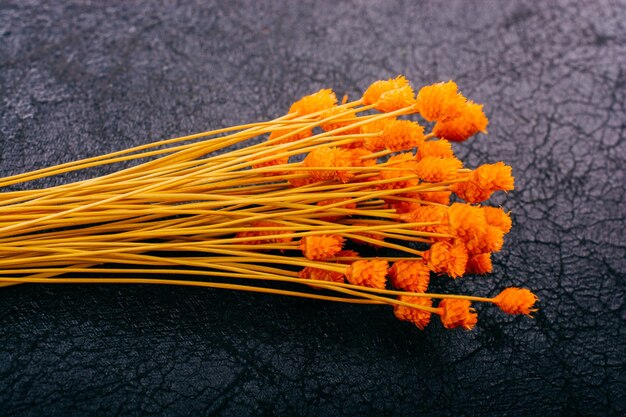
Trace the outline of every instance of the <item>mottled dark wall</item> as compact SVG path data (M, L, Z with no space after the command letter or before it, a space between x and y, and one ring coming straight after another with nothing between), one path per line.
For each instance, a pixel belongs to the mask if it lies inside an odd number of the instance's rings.
M0 174L6 175L112 151L166 137L273 117L285 111L292 100L325 86L355 98L372 80L404 73L416 86L455 78L466 95L484 104L490 120L489 133L456 148L468 166L501 160L513 165L518 190L494 201L513 211L514 227L490 277L462 279L445 285L448 290L494 296L505 285L530 285L541 297L541 311L534 320L505 317L492 309L479 307L481 321L473 332L445 331L435 322L424 333L394 319L386 308L349 306L267 296L182 288L18 286L0 291L0 415L185 415L224 414L362 415L603 416L623 414L625 406L625 181L626 8L623 1L345 1L286 2L16 1L0 1ZM71 175L42 184L50 185L82 177Z

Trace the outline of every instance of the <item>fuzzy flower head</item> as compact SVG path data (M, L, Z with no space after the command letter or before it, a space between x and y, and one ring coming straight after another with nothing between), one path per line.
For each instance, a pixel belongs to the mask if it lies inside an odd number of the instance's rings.
M383 80L379 80L371 84L364 93L362 97L362 101L364 105L369 105L377 103L383 94L393 90L401 88L405 86L409 86L408 80L404 76L400 75L393 79Z
M523 314L529 316L534 312L539 310L533 307L538 299L537 296L527 289L514 287L510 287L505 289L497 296L492 301L503 311L508 314Z
M504 232L500 229L496 227L488 225L484 235L480 236L476 236L465 241L466 246L470 254L474 254L494 252L498 252L502 249L504 242Z
M471 301L460 299L444 299L439 302L438 308L441 321L445 328L450 329L460 327L466 330L471 330L477 322L477 315L471 305Z
M456 83L449 81L422 87L418 93L416 100L416 106L421 116L428 121L442 121L456 118L462 114L462 111L466 104L466 99L458 91Z
M491 253L481 253L469 257L467 265L467 272L473 274L485 275L492 272L493 268L491 257Z
M344 109L336 107L330 107L322 112L320 118L323 119L331 118L333 119L320 124L320 127L325 131L330 131L348 126L353 122L348 119L353 119L357 117L355 111L351 109ZM338 115L343 114L340 116Z
M329 89L323 89L315 93L304 97L292 104L289 110L289 113L295 113L299 116L301 116L323 111L336 105L337 103L337 99L335 93Z
M453 278L457 278L463 276L466 271L466 267L468 260L468 252L464 245L456 243L452 244L444 241L440 241L432 244L429 250L423 253L423 257L432 271L436 273L444 273Z
M406 306L394 305L394 315L400 320L411 322L417 326L421 331L429 324L431 317L431 313L428 311L422 310L418 308L413 308ZM432 307L432 299L424 297L415 297L400 295L397 300L423 307Z
M324 260L333 256L338 252L341 251L344 242L344 238L338 235L314 235L303 237L301 240L299 246L306 258L312 260Z
M313 267L306 267L298 273L299 278L332 282L343 283L344 281L344 276L341 272L331 271L326 270Z
M511 167L506 165L502 162L498 162L494 164L486 164L479 167L471 173L469 175L466 182L456 184L452 187L457 196L469 203L478 203L487 200L494 191L509 191L514 189L514 180Z
M347 269L345 275L347 279L351 284L381 289L385 288L388 265L387 261L379 260L360 260L352 263Z
M388 122L385 126L381 136L381 139L387 149L394 152L410 150L420 145L424 140L424 128L415 122L407 120L393 120Z
M453 203L448 210L448 216L449 232L453 235L467 242L473 239L481 239L487 232L488 225L484 213L481 208L465 204L457 203Z
M392 285L399 290L421 293L426 292L430 281L430 270L427 265L423 260L409 261L411 260L401 260L395 262L388 272Z
M375 120L365 124L360 127L360 133L372 135L373 136L363 139L363 147L372 152L377 152L385 149L386 145L382 135L388 125L396 120L395 118L384 118L386 119Z
M435 183L447 181L454 179L458 176L458 170L462 168L462 164L460 160L455 157L442 158L431 156L426 156L417 162L415 170L420 179L426 182Z
M302 167L309 168L329 168L322 170L317 169L308 171L312 178L318 181L335 180L345 183L350 181L355 175L348 170L334 170L333 168L339 167L343 168L352 167L353 158L350 150L341 148L324 146L311 150L302 163Z
M293 175L297 177L293 178L289 178L288 181L292 187L296 188L311 184L317 182L317 180L311 176L308 171L301 170L297 170L292 172Z
M428 156L442 158L449 158L454 157L454 152L453 152L451 143L445 140L432 140L421 143L418 147L418 149L416 154L416 158L418 161Z
M407 197L428 202L435 203L446 206L450 205L450 199L452 192L448 191L430 191L426 190L422 192L417 192L407 193Z
M479 132L487 133L486 127L489 121L482 110L483 106L472 102L468 101L466 106L462 110L458 117L439 122L437 122L432 131L437 137L456 142L464 141Z
M419 181L415 173L416 162L413 155L410 153L400 153L389 158L385 166L387 168L394 168L394 170L381 170L379 176L379 180L386 180L390 182L377 185L378 189L399 189L413 187L418 185ZM390 181L396 179L396 181Z
M410 85L405 85L403 86L383 93L380 97L375 108L381 112L386 113L410 107L415 104L415 95L413 90Z
M499 228L505 234L509 232L512 226L512 221L509 213L506 213L502 208L498 208L486 206L483 209L488 224L495 227Z
M401 220L408 223L438 223L438 224L423 226L415 226L413 230L435 233L446 233L445 225L443 223L447 213L447 207L428 205L424 205L414 204L409 212L405 213L401 216Z

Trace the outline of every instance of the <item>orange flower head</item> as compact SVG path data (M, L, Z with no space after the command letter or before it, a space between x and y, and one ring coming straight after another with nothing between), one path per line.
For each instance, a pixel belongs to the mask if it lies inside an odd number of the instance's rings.
M326 146L314 149L306 156L302 163L302 167L329 168L325 170L311 170L307 172L317 181L336 180L345 183L355 176L352 172L344 170L333 170L334 167L352 167L353 158L351 152L347 149Z
M306 258L312 260L325 260L333 256L338 252L341 251L344 242L344 238L338 235L314 235L303 237L301 240L299 246Z
M514 189L514 180L511 167L506 165L502 162L498 162L494 164L486 164L479 167L468 176L467 182L458 183L452 187L457 196L470 203L478 203L487 200L494 191L509 191Z
M360 260L352 263L347 269L345 274L347 279L351 284L375 288L384 289L386 282L386 275L388 267L388 262L381 260Z
M411 261L407 260L401 260L394 263L388 272L393 286L398 289L413 292L422 293L427 291L430 279L430 270L425 262L422 260Z
M470 254L475 254L491 252L499 252L502 248L504 241L504 233L496 227L488 225L485 234L472 236L465 240L466 246Z
M306 267L298 273L299 278L304 279L318 280L323 281L343 283L344 281L344 275L340 272L333 271L329 271L313 267Z
M534 308L534 305L538 299L537 296L527 289L514 287L510 287L505 289L497 296L492 301L503 311L508 314L522 314L530 316L534 312L538 311L538 309Z
M322 112L320 118L323 119L329 118L335 116L337 116L342 113L347 113L342 116L336 117L329 121L320 124L320 127L325 131L330 131L350 125L352 121L345 119L352 119L357 117L355 111L351 109L344 109L336 107L330 107Z
M407 120L393 120L387 123L382 133L381 138L387 149L393 152L403 151L412 149L424 142L424 128L415 122Z
M365 138L363 141L363 146L368 150L373 152L377 152L385 149L386 145L382 138L382 134L389 123L390 123L396 120L395 118L386 118L384 119L376 120L365 124L360 127L360 134L371 134L375 136Z
M477 315L471 305L471 301L460 299L444 299L439 302L438 308L442 324L448 329L460 327L466 330L471 330L477 322Z
M363 148L356 147L349 150L352 160L351 165L355 167L370 167L376 165L376 158L366 158L373 153Z
M281 165L285 165L289 163L289 156L279 157L279 158L261 162L253 164L253 168L263 168L277 166ZM271 176L280 175L284 173L284 171L277 169L278 170L268 172L264 172L263 175L267 176Z
M409 85L408 80L404 76L400 75L393 79L383 80L379 80L371 84L364 93L362 97L362 101L364 105L369 105L377 103L383 94L390 91Z
M283 129L281 130L272 131L269 136L268 140L272 140L279 139L269 145L275 145L294 142L303 139L307 138L312 136L312 130L307 130L300 132L294 132L298 129Z
M487 232L488 225L483 210L479 207L472 206L467 204L453 203L448 210L448 216L449 232L466 242L475 239L481 239Z
M464 141L479 132L487 133L486 129L488 121L482 110L483 106L472 102L468 101L466 106L462 110L460 115L453 119L437 122L432 131L437 137L456 142Z
M413 90L410 85L405 85L403 86L383 93L380 97L375 107L379 112L387 113L409 107L415 105L415 95Z
M337 104L337 99L335 93L330 89L323 89L315 93L304 97L292 104L289 110L289 113L295 113L299 116L307 115L325 110L334 106Z
M291 242L292 238L291 236L281 237L275 235L280 235L289 233L291 232L282 232L278 230L258 230L258 228L265 227L271 227L275 228L283 226L281 224L269 221L255 221L250 224L250 230L237 233L235 237L240 238L259 237L259 240L244 241L237 244L255 245L276 243L274 244L282 244ZM269 238L264 238L268 236L275 236L277 237Z
M389 158L385 167L388 168L393 168L397 170L381 170L379 176L380 180L391 180L398 179L397 181L389 182L377 185L377 188L382 189L399 189L413 187L418 185L419 181L414 171L417 164L412 153L400 153ZM400 180L399 178L405 178Z
M437 183L455 179L458 175L458 170L462 168L462 164L460 160L455 157L442 158L431 156L427 156L418 161L416 167L416 172L420 179L426 182Z
M418 308L414 308L398 305L394 305L394 315L400 320L411 322L417 326L422 331L429 323L431 318L431 314L429 311L425 311ZM424 297L414 297L403 295L399 295L398 300L419 306L428 307L432 307L432 299Z
M448 206L450 203L450 198L452 193L449 191L426 191L420 192L408 193L408 197L416 199Z
M509 213L507 213L501 208L485 206L483 209L488 224L496 227L503 231L505 234L509 232L512 226L512 221Z
M445 158L449 158L454 157L454 152L453 152L451 143L445 140L432 140L430 141L426 141L420 144L417 151L416 158L418 161L428 156L434 157Z
M455 118L459 116L466 104L466 99L457 90L457 85L452 81L448 81L423 87L418 93L416 103L418 111L422 117L428 121L441 121Z
M473 274L477 274L484 275L492 272L493 268L491 257L491 253L483 253L470 256L468 261L467 268L467 272Z
M468 252L464 245L457 243L452 244L444 241L439 241L432 244L429 250L423 253L423 257L432 271L436 273L444 273L453 278L461 277L465 274L468 257Z
M401 220L408 223L425 223L436 222L441 224L424 226L418 226L414 227L414 230L434 233L445 233L446 231L445 225L443 225L447 212L447 207L428 205L424 205L414 204L410 212L406 213L401 216Z
M305 175L305 177L291 178L288 179L288 181L292 187L296 188L299 187L317 182L317 180L312 177L308 171L298 170L297 171L293 171L292 173L298 175Z

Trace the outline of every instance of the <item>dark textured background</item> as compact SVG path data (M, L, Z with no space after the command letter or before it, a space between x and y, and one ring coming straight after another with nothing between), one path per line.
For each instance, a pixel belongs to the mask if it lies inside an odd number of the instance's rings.
M0 415L185 415L226 414L362 415L605 416L622 414L625 407L625 186L626 7L623 1L476 2L459 0L434 2L402 1L229 2L73 1L57 2L0 0L0 174L16 173L188 133L273 117L285 111L292 100L325 86L355 98L371 81L403 73L417 86L454 78L467 96L485 104L490 132L457 148L469 167L502 159L513 166L518 190L495 200L514 212L514 227L490 277L464 279L446 285L446 289L494 296L503 286L524 285L533 288L542 300L536 319L512 318L479 306L481 320L474 332L446 331L434 322L424 333L394 319L386 308L337 305L305 300L184 288L19 286L0 291Z

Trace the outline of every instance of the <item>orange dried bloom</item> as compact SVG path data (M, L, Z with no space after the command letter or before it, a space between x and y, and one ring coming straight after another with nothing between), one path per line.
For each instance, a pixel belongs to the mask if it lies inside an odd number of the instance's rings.
M416 104L418 111L422 117L429 121L441 121L455 118L459 116L466 104L466 100L462 95L457 92L457 87L456 83L452 81L448 81L423 87L418 93L416 100Z
M360 261L353 262L347 269L345 274L347 279L351 284L375 288L384 289L386 282L386 276L388 265L387 261L379 260L358 260Z
M422 191L424 192L407 193L407 197L416 199L439 204L446 205L446 206L450 204L450 197L452 193L449 191Z
M500 208L485 206L483 209L488 224L492 226L496 227L503 231L505 234L509 232L512 226L512 221L509 214L505 212L502 208Z
M299 246L306 258L312 260L324 260L333 256L338 252L341 251L344 242L344 238L338 235L315 235L303 237L301 240Z
M468 176L468 181L456 184L452 187L457 196L470 203L477 203L487 200L494 191L509 191L514 189L514 180L511 167L506 165L502 162L498 162L494 164L486 164L479 167Z
M432 244L429 250L423 253L423 257L432 271L436 273L445 273L451 277L455 278L463 276L466 270L466 266L468 261L468 252L464 245L457 243L452 244L444 241L440 241Z
M484 275L492 272L493 268L491 257L491 253L481 253L469 257L467 265L467 272L473 274L479 274Z
M268 140L273 140L278 138L282 138L271 144L275 145L294 142L303 139L307 138L312 136L312 130L307 130L300 132L295 133L296 129L288 130L290 129L280 130L272 131L269 136Z
M336 105L337 103L337 99L335 93L330 89L323 89L315 93L304 97L292 104L289 110L289 113L295 113L300 116L314 113L325 110Z
M468 241L466 243L469 252L473 254L492 252L499 252L502 248L504 241L504 232L499 228L492 226L488 226L484 235Z
M292 187L299 187L317 182L317 180L312 177L308 171L298 170L297 171L293 171L293 174L302 175L306 175L305 177L293 178L289 178L288 181Z
M431 156L427 156L423 158L416 164L415 171L419 178L426 182L436 183L455 179L458 175L458 170L463 167L461 161L455 157L446 158L442 158Z
M413 292L423 293L427 291L430 279L430 270L425 262L422 260L411 261L407 260L401 260L394 263L388 272L393 286L398 289Z
M453 119L437 122L433 129L433 133L438 137L451 141L464 141L479 132L487 133L486 127L489 122L482 109L484 107L471 101L468 101L466 106L462 110L460 115Z
M444 299L439 302L438 308L441 321L446 329L461 327L467 330L471 330L477 322L477 315L471 306L471 302L469 300L457 299Z
M477 207L466 204L457 203L453 203L448 210L448 216L449 232L467 242L484 236L487 232L488 225L483 210L479 207Z
M429 323L431 318L431 314L429 311L425 311L418 308L413 308L405 306L394 305L394 315L400 320L412 322L414 324L422 331ZM424 297L415 297L399 295L398 300L419 306L432 307L432 299Z
M302 163L302 167L327 167L327 170L309 170L311 177L318 181L335 180L345 183L355 176L352 172L344 170L333 170L334 167L352 167L353 156L349 150L335 147L322 147L311 150Z
M410 212L405 213L401 216L401 220L408 223L425 223L436 222L441 224L426 226L418 226L414 227L414 230L436 233L445 233L446 231L445 225L443 225L447 212L447 207L427 205L414 204Z
M325 131L329 131L348 126L354 122L345 119L352 119L357 117L355 111L351 109L344 109L336 107L330 107L322 112L320 118L325 119L331 117L336 116L342 113L347 113L342 116L338 117L319 125Z
M373 153L363 148L356 148L349 149L352 159L352 163L351 161L352 166L357 167L370 167L376 165L376 158L363 158L371 155Z
M413 149L424 142L424 128L415 122L407 120L392 120L387 123L381 135L381 139L388 150L395 152Z
M306 267L298 273L299 278L325 281L343 283L344 281L344 275L340 272L333 271L329 271L313 267Z
M377 188L382 189L398 189L418 186L419 180L414 172L416 164L414 157L411 153L403 153L401 154L395 155L388 159L387 163L384 167L389 168L394 168L398 170L381 170L378 177L382 180L390 180L407 177L411 177L400 180L377 185Z
M380 98L384 93L409 85L408 80L404 76L400 75L393 79L383 80L379 80L371 84L364 93L362 97L362 101L364 105L370 105L378 102Z
M282 227L282 224L269 221L256 221L251 223L250 230L237 233L235 237L240 238L258 237L261 238L257 240L245 241L237 244L255 245L275 243L278 244L291 242L292 238L291 236L283 237L276 237L267 239L263 239L263 237L290 233L292 232L282 232L278 230L264 230L266 231L255 230L256 228L265 227Z
M363 147L368 150L373 152L377 152L385 149L385 144L382 138L382 134L388 124L396 120L395 118L386 118L384 119L376 120L365 124L360 127L360 134L372 134L376 135L371 137L363 139Z
M492 301L503 311L508 314L522 314L530 316L530 314L539 310L533 307L538 299L537 296L527 289L514 287L510 287L505 289L497 296Z
M381 112L386 113L398 110L412 106L415 104L415 95L413 90L410 85L404 85L402 87L385 92L380 97L375 108Z
M454 157L454 152L453 152L451 143L445 140L433 140L429 141L426 141L420 144L417 151L416 158L418 161L428 156L443 158L449 158Z

